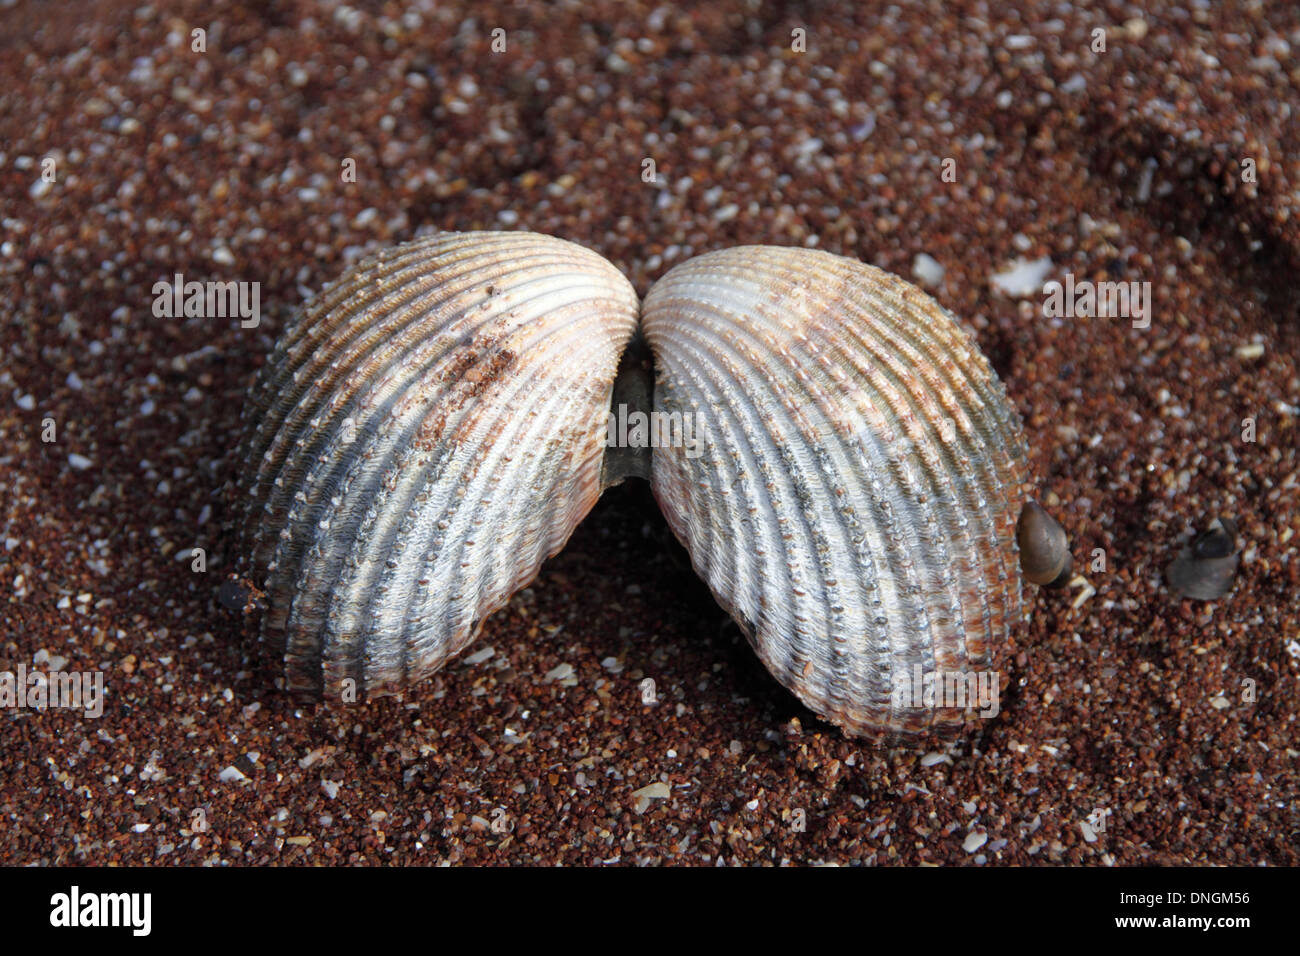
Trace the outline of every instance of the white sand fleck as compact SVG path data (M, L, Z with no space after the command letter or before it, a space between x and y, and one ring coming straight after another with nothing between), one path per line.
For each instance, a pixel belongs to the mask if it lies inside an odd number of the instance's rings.
M1015 297L1025 297L1041 293L1043 284L1053 266L1051 258L1045 256L1039 259L1030 261L1018 258L1006 269L990 277L990 281L996 289L1004 294Z
M945 273L943 265L926 253L920 253L914 258L913 273L916 278L924 284L932 287L940 284Z
M485 662L495 654L495 649L490 646L483 648L464 658L465 664L476 665Z
M563 663L548 671L544 676L544 681L548 683L557 682L564 686L575 686L577 682L575 675L574 669L570 663Z

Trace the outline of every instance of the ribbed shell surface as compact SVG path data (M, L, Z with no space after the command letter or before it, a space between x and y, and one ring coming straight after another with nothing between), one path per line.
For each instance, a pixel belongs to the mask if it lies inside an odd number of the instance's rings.
M1026 456L1019 421L987 361L953 319L919 289L879 269L823 252L796 248L742 247L699 256L673 269L653 286L643 305L642 324L656 362L655 411L695 415L703 452L694 458L682 447L654 448L651 473L654 493L669 523L719 602L735 617L769 670L816 712L853 733L951 728L965 720L961 710L926 707L912 695L915 674L985 670L1023 609L1014 529L1026 488Z
M284 649L288 687L333 696L349 677L360 694L381 694L432 672L472 641L482 620L537 574L542 561L558 551L598 498L606 419L619 356L636 329L638 302L630 283L602 258L575 244L531 233L448 233L391 248L363 262L322 292L278 343L253 390L239 479L247 501L245 553L268 597L263 635Z

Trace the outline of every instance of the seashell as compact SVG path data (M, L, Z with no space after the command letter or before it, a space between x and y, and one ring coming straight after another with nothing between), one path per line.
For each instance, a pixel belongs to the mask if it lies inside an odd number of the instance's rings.
M1236 523L1230 518L1216 518L1170 563L1165 572L1165 581L1178 597L1209 601L1217 600L1231 591L1240 560L1236 542L1237 532Z
M1067 583L1072 567L1072 559L1064 529L1036 501L1029 501L1023 506L1017 525L1017 540L1020 553L1020 563L1026 579L1035 584L1055 588L1063 587Z
M1028 494L1026 452L1019 420L989 364L955 321L924 293L893 275L847 258L797 248L741 247L702 255L674 268L654 285L643 304L642 326L656 363L655 411L695 416L708 438L694 458L681 447L654 448L650 480L661 510L720 604L735 618L769 671L814 711L851 733L955 728L966 719L962 707L928 706L914 694L923 674L971 674L988 667L1023 611L1016 536L1017 517Z
M252 391L241 456L246 560L253 580L223 586L219 599L230 608L264 607L263 636L283 650L288 688L343 698L388 693L431 673L472 641L482 621L557 552L606 487L631 477L648 478L667 520L719 602L732 614L769 670L814 711L851 733L955 728L988 701L975 698L976 683L1023 612L1021 572L1038 581L1070 559L1062 529L1028 497L1026 454L1018 418L988 363L955 321L924 293L899 278L849 259L804 249L745 247L705 255L674 268L653 287L641 310L628 282L597 254L561 240L525 233L451 233L398 246L363 262L323 292L279 341ZM651 411L700 439L606 450L607 424L615 404ZM922 682L938 676L971 693L970 700L925 699Z
M239 483L246 500L244 553L266 595L263 637L283 649L287 687L333 697L355 688L356 696L386 693L431 673L470 643L483 619L535 576L544 560L558 551L597 500L601 489L605 425L619 359L637 326L638 297L627 280L598 254L556 238L515 232L446 234L404 244L367 259L325 290L281 338L252 391Z

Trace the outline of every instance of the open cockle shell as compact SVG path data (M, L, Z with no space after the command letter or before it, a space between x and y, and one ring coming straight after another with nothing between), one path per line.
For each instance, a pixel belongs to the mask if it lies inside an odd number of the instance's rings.
M599 497L606 419L619 358L636 329L638 300L629 282L603 258L575 244L534 233L448 233L398 246L365 261L323 292L279 342L252 391L239 480L246 497L245 551L267 599L262 635L284 649L287 687L334 697L351 686L361 696L387 692L431 673L472 641L482 620L536 575L544 559L557 552Z
M241 453L245 566L265 596L263 635L283 650L287 687L332 697L386 694L429 674L471 643L483 619L538 573L611 483L648 476L661 509L719 602L734 616L768 669L814 711L851 733L951 729L987 706L995 655L1023 611L1016 523L1030 492L1020 423L987 361L955 321L926 295L897 277L852 260L802 248L744 247L704 255L674 268L653 287L641 310L630 284L599 255L559 239L520 232L445 234L404 244L364 261L323 292L282 337L253 388ZM612 404L667 425L652 447L605 449ZM1038 536L1025 531L1030 567L1062 567L1069 557L1064 532Z
M809 249L742 247L702 255L674 268L656 283L643 303L642 328L656 360L655 411L695 416L704 454L690 456L683 447L654 448L650 480L660 507L718 601L732 614L769 670L811 709L852 733L950 727L968 715L958 708L924 705L914 692L918 675L984 671L1022 612L1015 523L1026 494L1026 455L1019 422L990 366L956 322L925 294L897 277L856 261Z

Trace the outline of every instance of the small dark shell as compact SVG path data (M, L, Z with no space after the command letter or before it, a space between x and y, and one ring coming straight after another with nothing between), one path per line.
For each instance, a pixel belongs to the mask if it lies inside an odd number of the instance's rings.
M1171 563L1166 572L1166 581L1179 597L1210 601L1219 599L1231 590L1240 557L1235 554L1224 558L1202 559L1186 556L1180 557Z
M1240 559L1236 549L1236 527L1230 519L1220 519L1195 538L1190 547L1184 549L1165 571L1166 583L1179 597L1210 601L1219 599L1231 591Z
M1236 526L1230 519L1219 519L1221 520L1196 537L1192 544L1193 556L1198 559L1217 559L1230 557L1236 551Z
M1072 558L1064 529L1036 501L1029 501L1023 507L1017 525L1017 541L1020 553L1020 564L1026 579L1035 584L1056 587L1064 586L1072 569Z

